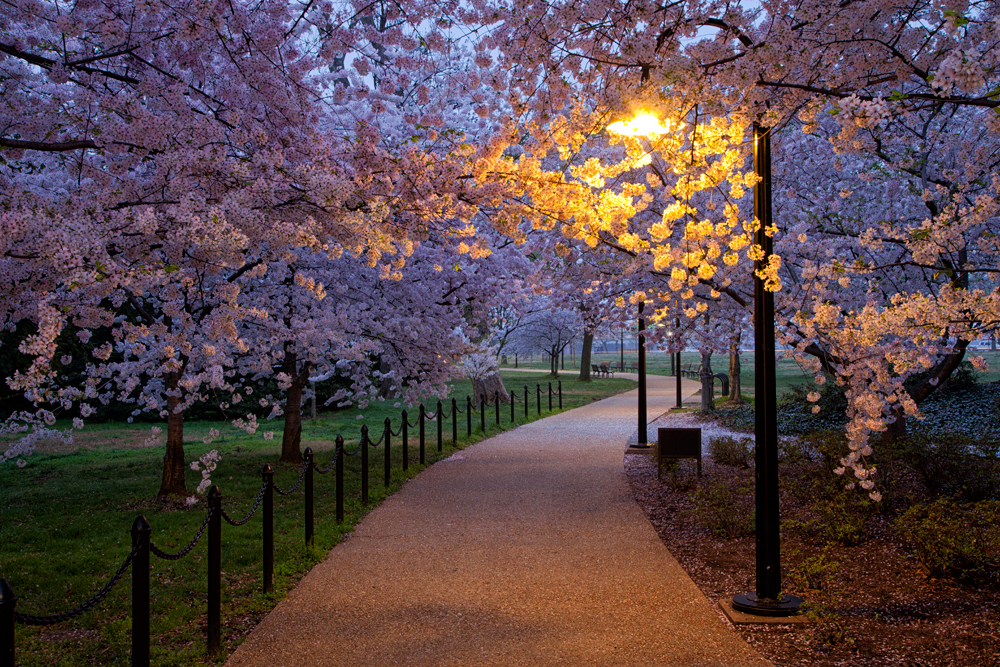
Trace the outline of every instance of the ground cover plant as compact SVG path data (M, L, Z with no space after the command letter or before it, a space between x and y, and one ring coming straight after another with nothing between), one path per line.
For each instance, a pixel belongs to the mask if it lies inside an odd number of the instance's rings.
M802 424L813 403L794 391L778 409L783 441L779 445L781 494L783 590L804 597L812 623L802 626L736 626L737 631L776 665L1000 665L1000 603L996 602L1000 586L1000 434L988 419L997 391L995 383L956 383L922 406L934 406L941 418L909 423L909 436L876 443L874 461L881 502L873 502L861 488L845 488L847 480L831 473L848 450L842 411ZM692 464L683 461L659 481L653 464L642 457L627 457L626 468L636 498L663 541L713 602L754 588L753 455L745 458L739 430L712 437L702 479L696 478ZM703 423L717 432L720 422L740 429L753 426L745 408L719 409Z
M177 500L163 501L155 498L162 447L145 444L149 429L109 423L91 426L79 434L76 448L54 442L50 451L43 442L22 468L0 467L0 572L20 597L17 609L21 613L47 614L65 610L85 600L107 580L131 548L130 528L135 516L143 513L153 526L152 541L166 551L179 551L193 535L205 514L204 498L192 508ZM223 659L291 587L372 507L421 470L417 457L417 428L411 430L409 472L402 473L400 440L394 439L392 485L383 489L381 449L371 456L371 502L366 508L360 504L359 457L347 458L345 522L337 525L332 476L316 476L316 532L314 545L308 548L303 541L302 495L275 496L275 593L261 594L261 525L258 517L242 528L223 525ZM75 620L41 629L17 625L17 656L21 665L128 665L130 645L130 582L128 574L103 603ZM204 541L187 558L171 562L152 557L152 646L154 666L206 664L204 636L206 595ZM223 506L235 519L247 512L261 484L260 469L265 462L276 466L275 484L286 489L294 484L301 466L277 463L280 442L251 436L223 422L194 422L188 428L186 447L192 459L217 448L223 457L212 478L224 495ZM386 416L392 418L397 429L400 408L390 402L320 414L319 418L303 423L303 444L317 451L317 464L326 467L331 459L334 435L339 432L356 442L361 424L368 424L377 439ZM563 384L565 410L635 386L628 379L586 384L566 380ZM451 443L450 420L444 423L444 452L437 453L435 423L427 423L427 465L483 438L477 412L473 421L473 438L467 438L465 415L460 415L459 443ZM535 384L545 379L538 373L504 373L510 390L530 384L530 421L537 419ZM463 400L472 383L461 381L453 383L453 394ZM492 408L486 408L487 435L497 432ZM501 406L501 428L510 428L509 408ZM210 445L201 441L212 428L222 432ZM188 470L189 487L196 486L198 473ZM526 422L519 402L516 409L518 423ZM543 394L542 416L550 414ZM409 418L415 422L417 411L411 407Z

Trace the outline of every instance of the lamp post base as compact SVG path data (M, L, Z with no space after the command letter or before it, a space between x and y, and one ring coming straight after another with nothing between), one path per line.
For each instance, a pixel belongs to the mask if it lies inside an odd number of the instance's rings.
M785 594L779 599L758 598L756 592L749 592L735 595L732 600L732 605L735 610L748 614L773 617L792 616L798 614L803 601L801 597Z

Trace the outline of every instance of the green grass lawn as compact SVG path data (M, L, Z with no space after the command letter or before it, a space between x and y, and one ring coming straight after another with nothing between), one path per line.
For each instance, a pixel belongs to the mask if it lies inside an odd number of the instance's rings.
M790 391L791 387L811 383L813 375L803 370L793 358L778 358L776 366L776 384L779 397ZM744 397L751 398L754 393L754 360L752 351L746 351L741 354L741 384ZM988 383L1000 380L1000 351L974 350L967 357L973 354L983 356L989 364L989 370L979 375L980 383ZM647 357L647 372L656 375L672 375L671 356L661 352L648 352ZM596 365L605 361L617 367L621 359L620 353L616 351L607 353L593 353L591 362ZM725 354L712 354L712 367L714 372L729 373L729 357ZM541 359L541 355L534 355L530 360L518 359L518 368L526 368L549 369L548 362ZM560 373L568 376L576 376L579 372L579 356L565 355L565 371ZM701 359L699 352L687 351L682 353L681 365L693 364L695 368L700 365ZM637 363L637 354L626 350L624 357L626 365ZM503 368L510 368L511 363Z
M191 509L176 501L163 502L154 498L159 486L163 434L158 446L144 446L151 424L102 424L85 427L72 445L43 443L21 469L9 463L0 467L0 573L18 594L17 612L43 615L64 611L86 600L109 579L131 548L130 528L137 515L144 514L152 526L152 542L168 552L185 547L205 516L204 499ZM223 524L223 660L255 624L371 508L419 472L417 428L411 428L409 470L402 472L400 438L392 440L392 485L382 487L383 449L370 451L370 504L360 503L360 456L346 459L344 524L336 524L333 475L316 476L314 546L305 546L301 493L274 497L275 545L275 594L261 594L261 523L257 516L242 528ZM17 653L20 666L130 665L130 571L102 604L74 620L43 628L17 625ZM151 557L152 664L162 666L212 664L205 656L206 565L204 540L185 558L172 562ZM219 449L223 459L212 476L224 495L223 505L230 517L243 517L261 487L260 467L278 460L282 422L266 422L254 437L219 422L186 423L185 451L190 461L211 449ZM342 433L349 444L358 440L361 425L366 423L377 440L386 417L395 431L400 426L400 409L392 402L379 402L366 408L323 413L303 425L303 446L313 446L319 466L329 465L335 434ZM468 438L466 415L459 415L459 442L451 442L450 399L445 412L443 452L438 453L436 423L426 424L426 452L428 465L511 424L509 406L501 405L501 427L495 426L495 409L486 407L487 433L480 433L479 411L474 413L472 438ZM547 378L541 374L504 372L506 387L517 392L516 423L538 419L535 388L542 385L542 416L548 415ZM635 387L634 382L620 379L583 383L562 376L565 410ZM284 489L298 478L300 465L276 464L275 483ZM469 381L457 381L451 389L461 408L471 388ZM522 402L525 383L529 386L529 418L525 420ZM213 427L222 435L208 446L201 441ZM192 490L200 480L199 474L189 470L187 484ZM418 410L411 406L408 419L416 422ZM264 440L263 431L274 431L274 440ZM436 400L428 402L428 412L436 411Z

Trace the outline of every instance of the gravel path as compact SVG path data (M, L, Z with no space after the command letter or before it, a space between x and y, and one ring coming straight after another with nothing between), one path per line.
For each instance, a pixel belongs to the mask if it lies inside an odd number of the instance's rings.
M622 465L624 445L635 432L635 390L512 430L470 447L424 471L365 518L253 632L225 664L233 667L496 665L763 666L770 665L730 629L666 549L634 501ZM649 415L659 415L674 404L673 379L652 376L649 383ZM684 381L687 394L697 390L696 382Z

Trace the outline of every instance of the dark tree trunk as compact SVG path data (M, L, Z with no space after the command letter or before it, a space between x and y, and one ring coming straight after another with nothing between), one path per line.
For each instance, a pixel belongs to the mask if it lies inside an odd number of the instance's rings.
M901 406L895 406L891 413L895 420L887 425L887 429L882 436L883 442L890 443L894 443L905 437L907 433L905 417L905 413Z
M731 339L732 345L729 357L730 392L728 398L729 402L736 404L743 404L740 376L741 372L740 347L741 336L738 330Z
M391 378L387 377L382 377L380 381L380 388L379 395L383 398L389 398L393 396L392 386L393 382ZM380 356L379 361L379 371L382 373L388 373L391 369L386 359Z
M580 361L580 370L579 381L590 381L591 367L591 355L594 337L594 331L584 330L583 342Z
M285 420L284 425L280 460L284 462L298 463L302 462L301 445L302 415L301 413L302 394L308 380L308 376L311 366L309 362L304 363L301 371L297 372L297 354L287 349L282 366L282 371L291 378L291 384L286 392Z
M709 412L714 410L714 378L711 367L711 359L712 351L701 350L701 369L700 373L701 385L701 412Z
M495 373L482 378L473 379L474 403L478 405L481 397L485 397L487 403L491 405L494 399L494 395L498 392L500 401L506 403L509 399L508 393L503 383L502 377L499 373Z
M167 434L166 449L163 461L163 468L161 486L158 495L162 497L186 495L186 490L184 477L186 468L183 441L184 414L175 410L182 401L181 396L167 396ZM174 372L166 375L166 388L172 392L178 389L181 372Z
M554 377L558 376L558 370L559 352L556 346L553 346L550 352L550 374Z

